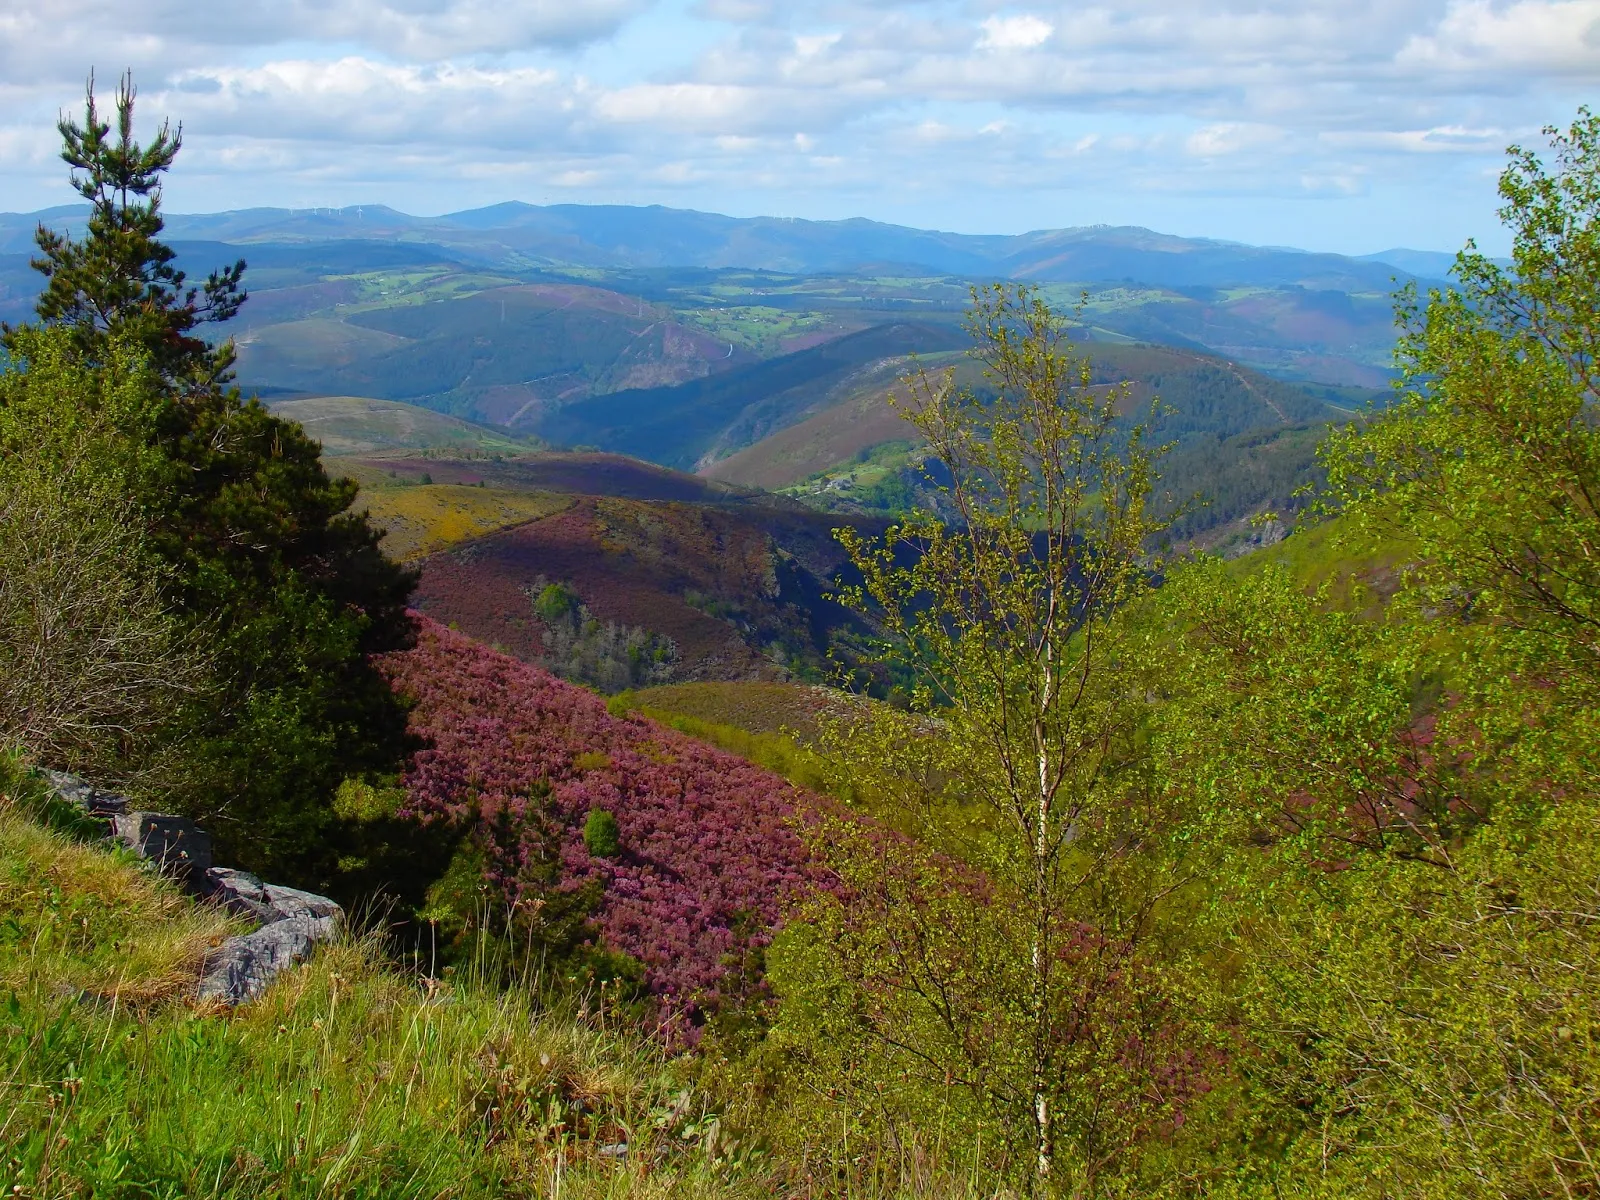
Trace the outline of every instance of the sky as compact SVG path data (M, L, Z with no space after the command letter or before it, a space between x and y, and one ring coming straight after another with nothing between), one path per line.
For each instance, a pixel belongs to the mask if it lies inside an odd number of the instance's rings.
M505 201L656 204L746 215L873 219L977 234L1106 223L1254 243L1363 254L1397 246L1454 251L1470 236L1491 253L1505 252L1494 187L1509 143L1542 147L1541 126L1567 123L1600 92L1600 0L1141 0L1013 3L956 0L0 0L0 212L72 202L53 124L62 111L79 111L91 68L104 91L131 68L144 132L164 116L183 126L184 148L165 194L170 212L382 203L415 214L436 214Z

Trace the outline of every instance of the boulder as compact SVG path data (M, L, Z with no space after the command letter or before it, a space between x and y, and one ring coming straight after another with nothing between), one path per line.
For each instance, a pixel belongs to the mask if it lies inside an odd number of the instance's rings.
M331 918L336 924L342 924L344 914L341 906L326 897L292 888L267 883L264 887L266 901L275 914L272 920L280 920L303 916L319 918Z
M267 897L266 885L251 873L235 869L214 867L204 873L201 891L207 899L229 911L264 924L277 919L277 914Z
M338 923L335 918L301 915L276 921L248 934L229 939L208 956L198 990L198 999L232 1006L251 1001L261 994L281 972L307 959L318 944L331 940L338 934Z
M229 910L267 924L296 917L330 918L341 925L344 915L342 907L326 897L292 888L265 883L250 873L235 869L214 867L204 872L203 883L197 890L209 900Z
M128 811L129 802L126 797L94 788L82 779L63 772L43 771L43 775L58 798L75 806L86 815L105 820L109 823L111 819Z
M129 810L112 818L113 836L140 857L149 860L164 873L173 875L185 882L198 882L212 866L211 837L188 819L173 815Z

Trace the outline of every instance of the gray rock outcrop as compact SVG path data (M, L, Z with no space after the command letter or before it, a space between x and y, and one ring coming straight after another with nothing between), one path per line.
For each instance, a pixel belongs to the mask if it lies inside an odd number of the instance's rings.
M97 789L78 778L63 772L43 771L42 775L50 785L58 798L75 806L86 815L109 823L113 818L127 812L129 803L125 797Z
M212 866L211 837L188 819L173 815L139 811L125 811L111 818L112 835L140 857L149 861L159 870L187 884L198 883Z
M212 867L205 875L208 886L207 898L220 907L263 924L270 923L278 918L268 898L265 885L254 875L237 869Z
M76 776L48 771L42 773L56 797L104 824L109 836L198 897L259 924L253 932L228 939L207 956L198 989L199 1000L234 1005L257 998L282 971L307 959L318 944L335 939L344 924L343 908L324 896L264 882L246 871L212 865L211 836L188 818L133 809L126 797L98 790Z
M339 922L334 916L317 917L304 914L276 920L251 933L229 939L208 957L198 989L200 1001L214 1001L233 1006L253 1000L263 992L282 971L309 958L319 943L331 940L338 934Z

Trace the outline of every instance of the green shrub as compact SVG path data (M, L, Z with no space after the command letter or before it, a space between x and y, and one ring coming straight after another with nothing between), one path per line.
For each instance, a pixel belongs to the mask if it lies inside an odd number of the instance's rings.
M593 856L607 858L615 856L620 851L620 831L615 817L607 810L595 808L588 813L583 832L583 839L586 847Z

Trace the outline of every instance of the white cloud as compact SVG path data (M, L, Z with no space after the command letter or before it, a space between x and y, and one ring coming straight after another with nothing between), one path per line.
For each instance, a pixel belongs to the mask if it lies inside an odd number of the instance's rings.
M1511 138L1506 131L1494 128L1468 129L1458 126L1445 126L1429 129L1389 130L1370 130L1351 132L1334 131L1322 135L1322 142L1346 150L1377 150L1419 154L1457 154L1478 155L1497 153Z
M435 62L463 54L511 52L541 46L573 46L611 35L648 6L651 0L269 0L130 0L12 0L0 17L0 64L8 78L47 78L53 69L65 66L77 77L95 60L114 70L126 63L136 66L238 48L326 42L359 45L399 59Z
M1396 58L1400 64L1414 68L1497 73L1515 69L1568 74L1591 81L1600 81L1600 0L1518 0L1510 4L1495 5L1486 0L1454 3L1434 29L1410 38Z
M1300 176L1300 185L1307 193L1324 195L1353 196L1362 193L1366 186L1366 181L1361 172L1350 172L1343 174L1304 174Z
M1024 14L1006 17L992 16L982 21L983 34L977 45L982 49L1001 50L1033 49L1047 41L1055 31L1053 25L1033 14Z
M1205 126L1192 132L1185 141L1185 151L1193 157L1212 158L1235 155L1282 142L1285 137L1284 131L1275 127L1234 123L1223 123Z
M670 129L702 129L718 132L746 125L757 116L752 110L761 106L765 97L743 86L694 83L641 84L621 89L601 97L596 105L596 112L605 119L622 123L647 124Z
M497 69L450 65L393 65L357 55L331 60L293 59L270 62L258 67L197 70L176 76L171 90L148 97L148 107L183 114L190 130L209 139L237 136L391 145L454 142L459 145L509 145L560 128L583 90L552 70L532 68Z

